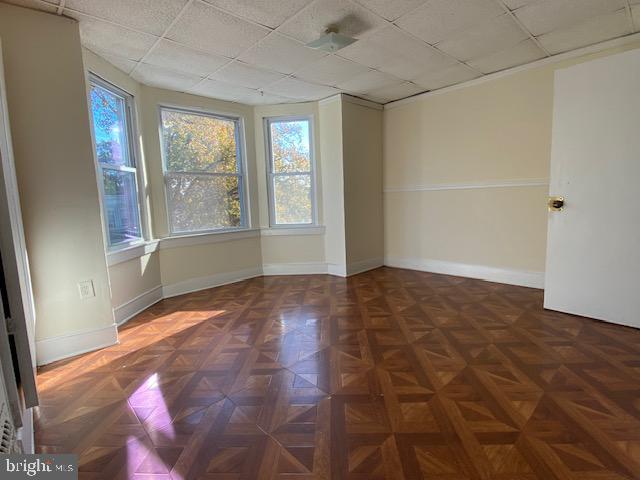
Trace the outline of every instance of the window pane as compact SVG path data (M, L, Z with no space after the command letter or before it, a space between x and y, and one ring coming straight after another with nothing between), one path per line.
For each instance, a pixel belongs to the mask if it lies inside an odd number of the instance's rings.
M273 173L296 172L310 172L311 168L309 126L308 120L301 120L299 121L279 121L271 122L270 130L273 167Z
M241 218L241 207L239 185L239 176L235 175L221 176L178 174L169 174L167 178L167 192L170 208L170 219L173 232L187 232L239 227L242 225Z
M136 182L134 173L108 169L103 169L104 204L110 245L113 245L141 238L140 226L136 193Z
M129 153L126 119L126 104L125 99L97 85L91 84L91 103L97 156L99 163L122 166L133 166Z
M284 176L275 175L274 180L275 214L275 224L301 224L312 223L311 179L310 175L290 175Z
M166 110L161 112L166 171L197 172L238 173L236 134L236 121L223 119L209 116Z

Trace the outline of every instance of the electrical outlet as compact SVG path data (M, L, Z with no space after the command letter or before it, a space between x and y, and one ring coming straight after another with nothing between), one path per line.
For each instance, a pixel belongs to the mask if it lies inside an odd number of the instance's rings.
M93 282L91 279L86 281L78 282L78 286L81 299L85 299L95 297L95 292Z

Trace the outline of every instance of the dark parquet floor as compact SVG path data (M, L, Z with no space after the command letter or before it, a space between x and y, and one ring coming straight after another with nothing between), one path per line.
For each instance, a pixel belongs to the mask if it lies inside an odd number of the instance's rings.
M631 480L640 478L640 331L584 318L542 310L543 291L454 277L388 268L382 268L346 279L324 275L257 278L162 301L131 320L120 332L120 344L40 369L38 379L42 404L36 411L36 445L39 452L71 452L79 454L80 478L181 480L194 479L355 479Z

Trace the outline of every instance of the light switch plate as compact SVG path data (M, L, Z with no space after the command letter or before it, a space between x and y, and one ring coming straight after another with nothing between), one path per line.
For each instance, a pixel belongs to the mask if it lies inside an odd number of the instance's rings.
M95 297L95 291L92 279L86 281L78 282L78 286L81 299L85 299Z

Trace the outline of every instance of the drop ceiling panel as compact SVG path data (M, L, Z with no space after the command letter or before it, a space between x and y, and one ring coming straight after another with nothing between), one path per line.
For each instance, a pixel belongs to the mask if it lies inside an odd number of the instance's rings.
M295 72L295 76L303 80L326 85L334 86L369 71L367 67L346 59L333 55L329 55Z
M130 74L138 62L134 61L121 57L113 55L105 54L104 53L100 55L102 58L117 68L121 70L127 74Z
M167 38L197 49L229 57L234 57L267 35L269 30L220 11L212 7L196 1L190 5L179 19L168 32Z
M624 9L613 14L597 17L572 27L555 31L538 37L541 44L552 54L560 53L596 43L609 39L631 33L630 21Z
M283 74L268 71L256 68L238 61L234 61L223 68L214 73L210 78L233 84L235 84L250 88L261 88L284 78Z
M311 2L313 0L279 0L275 1L271 0L204 0L206 2L219 7L233 14L271 28L275 28L281 24L289 17Z
M514 9L520 8L526 5L542 1L540 0L502 0L505 5L511 10L516 10Z
M578 24L591 18L616 11L625 7L627 0L545 0L522 7L514 12L516 16L531 33L536 36L551 32L563 28Z
M80 14L73 14L80 22L79 28L82 42L84 46L98 54L105 54L115 55L133 60L140 60L156 41L156 37L126 29L107 22L98 21Z
M65 0L65 7L72 10L106 19L150 34L159 35L163 33L186 4L188 0L112 0L106 1L84 0Z
M293 78L288 77L265 88L265 92L297 99L306 100L316 100L328 97L341 92L334 88L326 86L318 85Z
M278 28L279 32L289 35L306 44L320 37L330 25L337 27L340 33L352 37L358 38L378 27L385 25L384 20L360 6L347 0L320 0L313 3L296 15L292 16Z
M39 10L51 13L55 13L57 10L56 4L57 6L59 4L59 0L47 0L44 2L37 0L4 0L6 3Z
M191 75L174 71L153 65L140 63L132 73L132 77L138 81L147 85L179 91L186 91L199 82L201 78L195 75Z
M529 37L512 19L509 15L505 14L499 17L495 17L481 24L477 25L455 35L451 38L437 44L437 48L458 59L464 61L488 55L499 51L507 47L515 45Z
M392 21L409 12L425 2L425 0L355 0L360 4L372 11L388 20Z
M364 94L377 89L395 84L401 83L400 79L391 75L378 71L372 70L368 72L341 83L338 86L339 89L349 92L359 94Z
M365 98L381 103L385 103L391 101L396 100L417 94L422 92L424 89L410 82L405 82L373 90L366 94Z
M464 82L480 76L479 74L461 64L445 68L436 72L430 72L414 79L414 83L415 83L427 90L432 90Z
M423 42L411 37L395 26L391 25L375 32L363 39L340 51L339 55L357 62L393 75L401 79L409 80L422 73L426 70L435 70L456 62L454 60L443 55Z
M168 40L162 40L149 54L145 59L145 62L151 64L200 76L206 76L226 64L230 62L230 59L217 55L200 52Z
M291 73L327 55L326 53L306 47L302 44L294 40L292 40L276 33L272 34L240 56L239 59L246 63L287 74Z
M82 44L143 83L251 104L283 103L324 98L340 91L383 102L414 94L419 90L432 90L540 59L547 56L629 34L640 27L640 0L123 0L64 0L63 13L79 20ZM305 43L320 37L330 27L357 38L357 42L333 54L305 47ZM59 0L0 0L49 12L56 12Z
M460 31L488 19L501 15L504 11L495 0L429 0L422 6L397 20L396 24L403 29L431 44L435 44L456 31Z
M276 95L265 92L260 92L255 90L251 90L237 97L236 101L250 105L271 105L278 104L299 102L299 99L294 99Z
M256 91L241 86L229 84L215 80L206 79L189 90L189 92L198 95L232 101L239 101L238 99L244 96L249 96Z
M506 69L514 66L521 65L538 60L545 57L545 53L531 40L527 39L514 46L487 56L475 59L467 62L469 65L486 74Z

